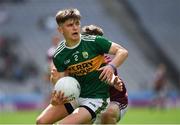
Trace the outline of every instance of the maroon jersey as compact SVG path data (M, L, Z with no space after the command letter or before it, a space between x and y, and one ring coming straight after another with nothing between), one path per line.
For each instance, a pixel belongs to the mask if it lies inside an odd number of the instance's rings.
M111 85L109 90L110 96L110 101L115 101L120 103L120 109L123 109L127 107L128 103L128 97L126 88L124 83L122 80L123 86L123 91L120 91L115 88L112 86ZM105 56L104 54L105 58L106 63L112 62L110 61L112 60L110 56L106 55ZM115 71L115 75L118 75L117 70Z
M167 78L166 80L167 77L165 72L163 71L158 71L156 74L155 81L154 82L155 86L154 84L154 90L158 92L159 91L163 90L164 87L166 83Z

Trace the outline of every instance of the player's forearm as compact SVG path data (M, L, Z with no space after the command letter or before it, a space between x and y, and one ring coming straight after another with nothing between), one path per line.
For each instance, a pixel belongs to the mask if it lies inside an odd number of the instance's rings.
M122 49L118 49L116 53L115 52L115 57L113 59L110 63L111 64L116 68L120 66L122 63L123 65L123 62L127 59L128 55L128 51L127 50L123 48L124 49L120 48Z

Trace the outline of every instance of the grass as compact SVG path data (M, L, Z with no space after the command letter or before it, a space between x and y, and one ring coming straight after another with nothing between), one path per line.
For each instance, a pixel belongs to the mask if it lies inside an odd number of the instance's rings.
M0 124L34 124L36 122L36 118L40 113L41 112L36 110L34 111L24 111L8 112L0 112Z
M165 110L157 109L141 108L129 108L127 112L123 118L120 122L121 124L125 123L123 124L180 124L180 118L179 120L180 112L180 108L176 109L178 108L164 109Z
M180 108L176 108L163 110L159 110L144 108L129 108L127 112L123 118L119 123L120 124L180 124L180 118L179 120L180 112ZM37 110L39 111L27 111L9 112L0 112L0 124L35 124L35 120L38 115L39 115L41 111Z

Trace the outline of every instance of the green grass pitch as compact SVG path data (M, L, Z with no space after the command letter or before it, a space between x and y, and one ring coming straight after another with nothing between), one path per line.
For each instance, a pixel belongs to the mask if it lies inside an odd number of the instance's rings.
M122 124L180 124L180 108L175 108L160 110L162 109L157 109L141 108L129 108L125 115L120 122Z
M180 108L174 108L162 110L158 110L145 108L129 108L122 120L118 123L121 124L180 124ZM37 111L26 111L8 112L0 112L0 124L35 124L36 117L40 114L41 111L39 110L35 110Z

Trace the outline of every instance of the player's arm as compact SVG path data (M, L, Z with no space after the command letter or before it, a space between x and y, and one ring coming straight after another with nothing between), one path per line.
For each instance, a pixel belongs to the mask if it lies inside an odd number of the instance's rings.
M113 68L118 68L126 59L128 56L128 51L120 45L113 42L112 43L112 44L109 50L109 54L114 55L115 55L115 56L111 62L109 64L113 66L115 67Z
M103 82L104 80L108 82L109 83L111 83L113 78L113 76L115 69L121 65L125 60L128 56L128 51L124 48L118 44L117 44L113 42L112 43L108 53L112 55L115 55L112 61L107 65L99 69L100 70L102 70L102 72L99 77Z

